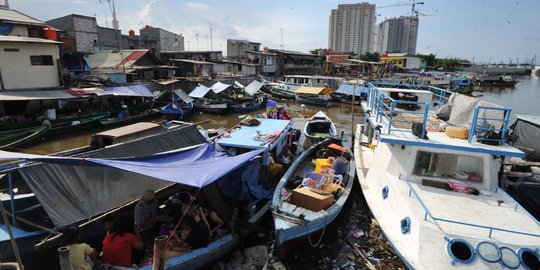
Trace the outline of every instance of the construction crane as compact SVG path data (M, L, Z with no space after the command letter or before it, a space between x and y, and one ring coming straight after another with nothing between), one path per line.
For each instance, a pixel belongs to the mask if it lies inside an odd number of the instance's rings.
M415 16L416 14L417 18L419 14L422 15L426 16L426 15L419 12L416 8L417 5L424 5L424 2L417 2L414 0L411 3L410 1L404 2L398 2L393 4L381 6L376 7L379 8L386 8L390 7L407 6L411 6L411 16Z

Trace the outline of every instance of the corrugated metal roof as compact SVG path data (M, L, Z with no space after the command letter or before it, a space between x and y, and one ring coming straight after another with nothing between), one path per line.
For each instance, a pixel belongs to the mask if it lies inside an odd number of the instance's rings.
M0 7L0 22L15 23L22 24L39 25L44 26L47 25L43 22L37 19L24 14L18 11L9 9L8 8Z
M128 86L108 87L104 88L104 91L115 96L134 96L149 97L153 97L152 91L150 90L148 86L144 85L126 85Z
M540 116L531 115L517 114L516 113L516 118L520 120L528 122L535 125L540 126Z
M182 62L186 63L199 64L212 65L215 63L209 62L201 61L185 59L172 59L172 61L177 62Z
M38 100L59 99L72 99L77 97L72 95L65 90L51 90L29 91L20 90L16 91L0 91L0 101L7 101L30 100Z
M260 90L263 85L263 83L253 80L246 88L245 86L245 90L248 94L253 95Z
M19 42L38 43L46 43L57 44L61 44L62 42L55 41L46 39L36 38L27 37L11 36L6 36L0 35L0 42Z
M313 87L301 86L295 91L296 93L311 94L323 94L330 93L332 90L328 88L324 87Z

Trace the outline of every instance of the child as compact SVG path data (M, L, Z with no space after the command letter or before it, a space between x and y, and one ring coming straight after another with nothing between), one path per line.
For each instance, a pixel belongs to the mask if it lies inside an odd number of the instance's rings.
M63 235L65 242L69 248L69 255L73 270L91 270L93 267L93 265L97 258L97 252L95 249L84 243L79 243L79 230L75 227L66 229L63 233Z

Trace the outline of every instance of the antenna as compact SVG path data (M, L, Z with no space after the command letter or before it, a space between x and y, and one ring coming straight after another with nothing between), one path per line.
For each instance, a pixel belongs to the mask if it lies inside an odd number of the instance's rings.
M119 28L119 23L117 19L115 8L115 5L114 0L110 0L112 1L112 25L115 30L118 30ZM110 5L110 2L109 3Z
M210 26L210 51L213 51L213 41L212 32L213 30Z
M284 49L283 36L283 28L280 28L281 34L281 41L280 48L283 49Z

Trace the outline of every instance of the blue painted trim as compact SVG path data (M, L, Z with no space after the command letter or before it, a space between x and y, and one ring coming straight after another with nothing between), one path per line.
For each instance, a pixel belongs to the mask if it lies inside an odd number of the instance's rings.
M516 266L512 266L507 264L504 260L504 256L503 258L502 256L500 261L503 266L507 268L513 269L517 269L521 265L521 261L517 254L511 248L507 247L501 247L500 250L502 255L503 251L504 250L508 250L517 258L517 262L518 262Z
M476 250L479 256L479 257L488 262L493 263L500 261L500 260L502 256L501 252L498 246L492 242L486 241L482 241L477 245ZM490 260L484 257L479 251L479 249L481 245L489 245L495 247L495 248L497 252L497 259L493 260Z
M536 256L536 257L540 262L540 256L537 249L536 251L530 248L525 247L518 249L517 255L520 261L522 266L527 270L534 270L524 264L523 259L523 253L525 252L529 252Z
M388 185L387 185L383 187L382 190L382 197L383 199L387 199L389 191L389 189Z
M470 264L475 260L476 256L476 251L472 245L470 243L463 239L457 238L455 238L448 241L447 246L447 251L450 257L456 262L458 262L462 264ZM453 253L451 249L452 245L456 243L462 243L466 245L469 249L471 253L471 257L469 259L465 260L460 259L456 257Z
M405 217L400 221L400 225L401 231L403 234L410 232L411 222L411 221L410 217Z
M494 155L498 155L514 157L518 157L522 158L526 155L522 152L513 152L497 150L493 150L488 148L470 147L457 146L453 145L447 144L432 143L428 141L413 141L406 139L399 139L389 138L381 135L380 141L390 144L395 144L413 146L420 146L441 149L447 149L461 151L480 153L485 153Z
M387 237L387 235L382 227L380 227L381 231L383 234L385 238L392 248L405 264L409 270L415 270L416 268L412 266L412 265L401 253L395 246L391 240Z
M12 173L8 173L8 182L10 198L11 209L12 217L12 226L16 226L16 217L15 212L16 214L15 208L15 204L13 188L13 180Z

